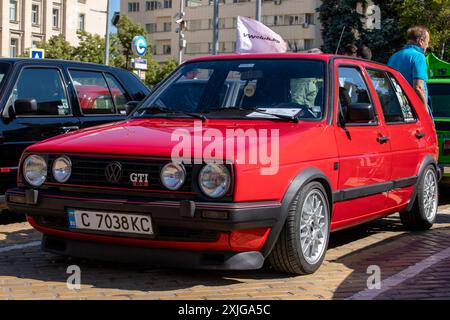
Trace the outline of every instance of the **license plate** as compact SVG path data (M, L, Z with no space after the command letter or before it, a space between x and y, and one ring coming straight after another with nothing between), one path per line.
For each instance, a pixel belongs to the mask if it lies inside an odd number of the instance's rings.
M71 229L95 231L99 231L111 233L135 234L150 236L154 234L151 218L149 216L139 215L104 212L100 212L81 210L72 209L68 210L69 220L69 228Z

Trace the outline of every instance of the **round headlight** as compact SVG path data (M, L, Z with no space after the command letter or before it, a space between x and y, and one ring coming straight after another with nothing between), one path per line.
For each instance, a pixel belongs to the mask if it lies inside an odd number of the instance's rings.
M47 164L46 160L42 157L38 155L32 155L27 157L23 165L23 175L27 183L28 183L32 186L37 187L41 186L46 181L47 177Z
M161 171L161 175L160 176L162 184L168 189L174 191L179 190L183 185L185 181L186 177L186 172L184 166L181 164L171 163L166 164Z
M223 165L208 164L201 171L199 175L199 184L202 191L208 196L212 198L220 198L224 196L228 191L230 187L231 181L231 177L228 169Z
M61 183L65 183L70 179L72 171L72 165L71 161L68 157L64 156L56 159L53 163L52 171L54 179L58 182Z

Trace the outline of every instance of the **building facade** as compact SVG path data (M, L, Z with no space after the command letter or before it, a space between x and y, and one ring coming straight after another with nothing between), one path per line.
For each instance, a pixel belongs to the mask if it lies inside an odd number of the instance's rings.
M301 51L320 46L322 42L318 14L314 11L322 2L318 0L262 0L262 22L279 34L289 43L288 51ZM180 0L121 0L121 13L129 16L134 21L144 25L149 34L149 41L152 45L153 54L156 60L161 62L171 58L177 59L179 47L178 35L176 31L178 27L174 17L180 10ZM195 57L212 53L213 46L212 42L213 34L213 0L186 0L185 17L187 24L187 30L184 35L187 42L184 59L189 59ZM254 0L219 0L219 54L234 53L236 46L236 30L237 16L243 16L255 18L256 9Z
M27 49L35 47L38 42L42 41L46 41L53 36L62 34L74 47L78 44L77 31L82 30L94 34L105 35L107 14L106 15L107 4L107 0L0 0L1 9L0 14L0 56L5 57L15 57L21 54Z

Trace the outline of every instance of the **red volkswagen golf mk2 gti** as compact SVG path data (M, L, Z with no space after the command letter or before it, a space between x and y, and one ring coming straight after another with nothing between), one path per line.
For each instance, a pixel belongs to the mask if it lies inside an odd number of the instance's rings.
M69 256L188 268L249 270L261 268L266 260L278 271L295 274L314 273L323 263L331 232L399 212L406 229L427 230L435 223L438 205L438 184L441 174L437 165L438 149L435 129L428 113L413 90L399 73L381 64L340 56L304 54L277 55L235 55L198 58L184 64L168 77L126 121L101 126L63 135L31 146L22 156L18 178L18 188L7 191L7 202L13 211L27 215L29 223L43 234L42 246L45 251Z

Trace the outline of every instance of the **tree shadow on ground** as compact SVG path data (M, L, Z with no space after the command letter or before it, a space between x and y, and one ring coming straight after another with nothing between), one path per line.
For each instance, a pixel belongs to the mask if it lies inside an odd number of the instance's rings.
M435 226L436 228L428 231L418 232L406 232L359 249L336 259L330 262L341 264L353 271L339 286L334 293L333 299L346 299L351 297L356 293L368 289L367 281L371 273L367 270L371 266L376 266L380 268L382 281L397 273L449 247L450 247L450 241L448 238L450 227L438 226L450 224L450 215L446 214L439 214ZM395 222L392 223L387 220L376 221L379 224L371 224L373 229L368 226L368 230L359 229L360 231L355 230L343 231L343 234L337 236L337 241L341 237L346 240L341 242L343 244L348 241L351 242L351 238L355 239L359 239L364 236L364 232L371 233L377 233L391 230L402 227L397 226ZM375 299L396 299L397 291L393 290L381 294ZM431 292L434 289L431 283L429 288L420 288ZM422 278L421 273L411 280Z

